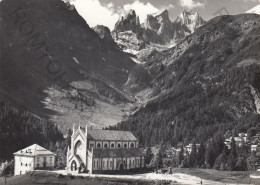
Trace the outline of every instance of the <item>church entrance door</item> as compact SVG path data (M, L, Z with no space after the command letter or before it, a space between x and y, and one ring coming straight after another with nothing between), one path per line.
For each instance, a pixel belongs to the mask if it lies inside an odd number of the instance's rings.
M77 169L77 165L75 161L74 160L71 164L71 171L76 171Z
M124 169L124 166L121 162L119 169L121 171L125 170Z

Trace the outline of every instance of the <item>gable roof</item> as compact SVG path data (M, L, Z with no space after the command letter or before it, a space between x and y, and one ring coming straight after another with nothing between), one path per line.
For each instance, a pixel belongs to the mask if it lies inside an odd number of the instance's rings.
M117 158L134 157L141 157L145 156L144 152L139 148L123 148L119 149L93 149L93 156L96 158Z
M137 141L136 137L130 132L128 131L118 131L106 130L96 129L94 130L88 130L88 139L101 140L119 141Z
M54 153L36 144L34 144L30 146L20 150L14 153L14 155L32 156L43 155L55 155Z

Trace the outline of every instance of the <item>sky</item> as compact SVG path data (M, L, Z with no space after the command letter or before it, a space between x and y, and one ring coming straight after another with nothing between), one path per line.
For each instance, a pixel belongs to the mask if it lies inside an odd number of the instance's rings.
M193 13L198 12L206 21L212 19L212 18L221 14L228 14L233 15L243 13L252 8L260 4L260 0L62 0L64 1L68 1L75 6L78 12L86 21L91 28L97 25L104 25L110 28L110 30L113 30L116 22L118 21L120 17L127 13L130 9L134 9L139 17L142 24L148 14L156 13L163 10L167 9L169 11L170 19L173 20L180 14L182 10L189 10L193 12Z

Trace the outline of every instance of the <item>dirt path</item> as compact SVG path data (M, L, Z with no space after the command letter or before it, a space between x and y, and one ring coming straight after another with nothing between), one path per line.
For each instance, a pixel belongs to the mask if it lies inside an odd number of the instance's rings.
M203 185L213 185L224 184L219 182L207 180L194 176L189 175L181 173L176 173L171 175L169 174L165 175L163 174L147 173L145 174L125 175L115 175L95 174L90 174L92 175L86 174L72 174L74 175L81 176L98 177L102 177L115 179L120 179L147 180L162 180L171 181L180 184L188 184L190 185L201 184L201 180ZM56 173L67 175L67 171L63 170L64 171L53 171Z

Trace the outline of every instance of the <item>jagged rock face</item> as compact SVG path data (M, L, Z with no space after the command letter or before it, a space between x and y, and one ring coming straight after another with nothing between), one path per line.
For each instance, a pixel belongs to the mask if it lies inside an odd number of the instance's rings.
M118 46L126 52L128 53L135 54L135 51L138 51L144 48L146 44L145 43L140 36L137 35L139 34L134 33L131 31L124 31L126 32L113 33L113 36Z
M93 30L98 34L100 38L106 40L110 42L113 42L113 39L111 35L110 29L107 27L102 25L98 25L94 27Z
M195 14L191 14L191 12L185 10L181 12L181 13L174 22L175 23L181 23L182 25L186 25L192 34L196 29L204 24L205 24L205 22L200 16L197 12Z
M155 14L151 14L147 15L147 18L144 23L140 25L138 17L136 15L134 10L132 10L116 24L114 32L116 33L130 31L136 34L137 39L141 42L150 43L150 42L160 44L168 44L172 42L178 42L186 36L192 33L199 27L206 22L200 17L198 13L195 13L194 15L187 11L183 11L177 18L173 23L170 19L168 11L166 10L160 12ZM113 39L118 39L118 38L122 40L119 35L115 35ZM130 40L124 39L124 42L131 42ZM121 37L123 34L121 33ZM128 35L128 33L125 34ZM127 48L130 49L132 48Z
M126 121L121 123L118 128L130 129L138 136L144 135L143 128L148 128L147 134L154 136L148 140L153 139L156 143L159 138L163 140L164 136L154 129L151 117L156 114L155 119L158 120L158 130L163 130L170 136L164 138L173 138L172 142L177 143L189 137L189 132L192 133L192 137L200 138L206 140L217 134L220 130L225 132L242 122L243 126L250 122L254 116L259 117L260 77L260 41L259 37L260 31L260 16L255 14L243 14L234 16L222 16L214 18L199 28L192 34L186 37L174 47L168 50L148 56L147 62L143 68L150 77L146 79L152 79L149 89L153 90L153 98ZM181 131L181 139L172 135ZM180 131L180 125L187 128ZM160 120L166 120L164 125ZM151 72L155 77L152 76L147 72ZM165 66L161 68L158 64ZM231 127L224 127L229 124ZM151 69L161 69L156 71ZM132 73L138 77L138 74ZM146 88L143 92L147 92Z
M174 37L175 29L174 31L174 26L170 20L169 17L168 11L167 10L163 10L165 11L156 14L150 15L148 15L146 20L143 26L145 30L143 36L146 41L149 41L162 44L169 43Z
M135 15L137 14L135 12L134 10L130 10L130 12L123 17L120 18L122 19L118 21L115 26L115 31L119 32L120 31L132 31L136 33L140 31L141 26L140 25L139 17Z
M70 82L84 80L88 76L95 76L105 83L114 84L119 88L128 80L128 72L136 65L124 52L120 51L116 45L109 44L106 40L99 37L109 38L109 31L104 28L99 29L99 35L87 25L85 20L74 10L70 10L61 0L3 0L0 4L0 43L1 47L0 52L0 97L5 97L11 102L22 106L35 113L43 113L44 106L40 103L45 96L44 90L52 85L53 83L67 86Z

